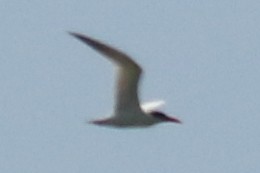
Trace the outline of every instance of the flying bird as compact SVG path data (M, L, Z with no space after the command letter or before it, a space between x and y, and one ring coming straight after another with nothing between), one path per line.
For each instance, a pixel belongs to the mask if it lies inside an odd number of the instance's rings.
M146 127L163 122L182 123L179 119L172 117L168 116L164 113L156 109L165 103L162 101L157 101L144 104L140 105L138 94L138 86L142 72L142 68L130 57L126 54L121 51L114 48L97 40L82 34L77 33L73 32L68 33L86 44L113 62L117 67L117 76L115 96L115 101L114 110L112 116L105 118L91 121L89 122L100 126L123 127Z

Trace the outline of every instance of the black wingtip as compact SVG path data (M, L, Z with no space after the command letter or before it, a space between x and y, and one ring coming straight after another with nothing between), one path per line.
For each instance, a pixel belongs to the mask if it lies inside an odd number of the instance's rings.
M68 31L68 34L74 37L87 44L91 46L94 46L96 44L94 40L85 35L75 32Z
M83 35L76 32L68 31L67 32L68 34L79 39L83 37Z
M74 36L75 32L70 31L66 31L68 34Z
M69 34L83 42L95 49L99 51L104 52L104 50L111 49L113 48L110 48L104 44L99 41L85 35L78 33L74 32L70 32L69 30L68 34Z

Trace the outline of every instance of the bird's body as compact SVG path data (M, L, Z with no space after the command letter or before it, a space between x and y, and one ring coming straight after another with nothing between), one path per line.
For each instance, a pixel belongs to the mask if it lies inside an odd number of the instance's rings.
M118 114L115 114L110 117L103 119L99 120L95 120L91 121L92 123L100 125L106 125L120 127L144 127L152 125L157 123L156 119L155 119L151 116L147 115L146 113L141 110L137 110L139 111L125 112L121 112L117 115Z
M161 101L157 102L153 102L154 106L150 103L150 107L140 105L138 95L138 85L142 72L142 68L127 55L124 53L112 47L101 42L81 34L75 33L69 33L78 39L85 43L109 59L117 65L118 69L117 83L115 97L115 103L113 115L107 118L96 120L90 121L91 123L99 125L119 127L145 127L153 125L162 122L170 122L181 123L177 118L169 117L162 113L154 110L163 103Z

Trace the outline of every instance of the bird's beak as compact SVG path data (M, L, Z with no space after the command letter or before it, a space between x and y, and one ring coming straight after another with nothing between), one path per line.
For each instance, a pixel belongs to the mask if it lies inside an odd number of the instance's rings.
M176 123L182 124L182 123L179 119L172 117L167 117L166 121Z

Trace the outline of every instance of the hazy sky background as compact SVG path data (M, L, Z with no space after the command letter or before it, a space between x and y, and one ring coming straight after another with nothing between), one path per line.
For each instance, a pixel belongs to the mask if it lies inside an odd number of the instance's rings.
M33 173L89 173L93 172L98 173L192 173L258 173L260 169L260 77L260 0L201 0L197 1L177 0L133 0L129 1L115 0L106 1L96 0L80 0L76 1L62 0L29 1L1 0L0 5L0 157L0 173ZM112 111L113 101L114 73L112 64L96 52L77 40L68 35L67 31L81 32L122 49L134 58L145 69L141 89L142 101L165 99L167 103L163 109L170 115L175 115L183 121L184 125L170 124L162 124L146 129L138 129L124 130L98 127L84 123L88 120L107 115Z

